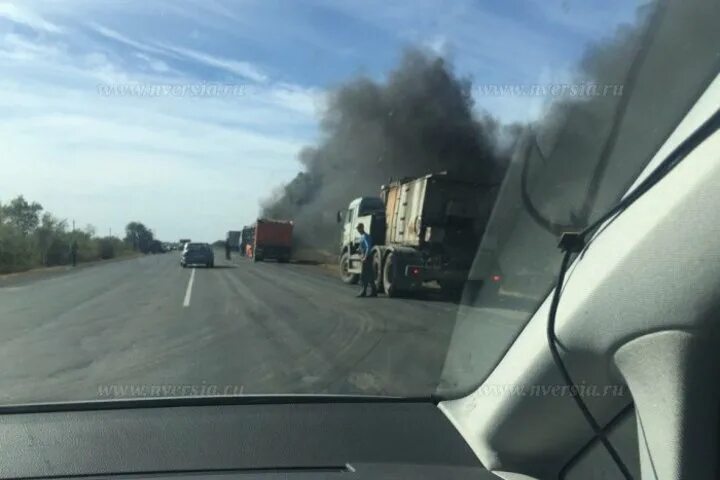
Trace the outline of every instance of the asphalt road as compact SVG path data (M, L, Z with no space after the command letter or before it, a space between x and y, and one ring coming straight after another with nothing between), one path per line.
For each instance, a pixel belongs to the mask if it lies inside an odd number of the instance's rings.
M437 298L390 299L385 297L356 299L357 287L342 284L333 273L316 266L251 262L238 257L228 262L217 253L215 268L181 269L177 252L27 276L23 275L0 284L0 403L90 400L129 397L217 394L265 394L306 393L414 395L432 394L440 376L458 309L456 304Z

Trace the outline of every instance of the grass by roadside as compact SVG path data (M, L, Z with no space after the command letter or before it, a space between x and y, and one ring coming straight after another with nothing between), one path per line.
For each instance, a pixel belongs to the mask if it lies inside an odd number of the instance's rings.
M299 248L293 251L292 260L293 263L314 265L334 274L339 274L338 258L337 254L322 250L307 248Z
M146 255L138 252L129 252L110 259L79 262L76 267L69 265L62 265L47 267L39 267L17 272L5 273L0 273L0 287L5 286L26 280L32 280L38 277L48 277L60 274L90 267L103 264L108 264L140 257Z
M337 254L323 250L299 247L301 248L294 249L292 253L292 261L296 263L302 263L325 264L331 265L337 263Z

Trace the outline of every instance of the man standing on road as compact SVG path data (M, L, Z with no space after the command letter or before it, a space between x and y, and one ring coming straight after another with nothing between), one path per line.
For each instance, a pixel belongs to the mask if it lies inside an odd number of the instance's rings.
M231 258L231 249L230 240L231 239L227 238L225 244L225 255L227 260L230 260Z
M361 278L362 290L358 297L367 297L367 287L370 286L371 290L370 297L377 297L377 290L374 278L372 259L370 253L373 246L372 238L365 231L363 223L358 223L357 230L360 234L360 252L362 260Z

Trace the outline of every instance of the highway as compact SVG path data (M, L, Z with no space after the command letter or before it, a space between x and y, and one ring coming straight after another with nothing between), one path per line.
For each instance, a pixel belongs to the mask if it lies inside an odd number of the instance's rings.
M215 268L181 268L177 251L43 274L22 275L0 282L0 365L0 401L4 403L97 400L119 397L169 396L195 394L277 394L296 393L426 395L432 393L442 370L459 305L432 296L418 299L354 298L359 287L344 285L333 272L315 265L255 263L236 256L229 262L217 251Z

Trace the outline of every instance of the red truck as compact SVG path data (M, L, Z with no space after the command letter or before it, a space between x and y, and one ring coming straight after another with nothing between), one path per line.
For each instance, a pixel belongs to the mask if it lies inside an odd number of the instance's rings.
M252 246L252 257L254 262L258 262L270 258L275 259L282 263L288 262L291 258L293 230L293 222L267 219L258 219L254 225L254 232Z

